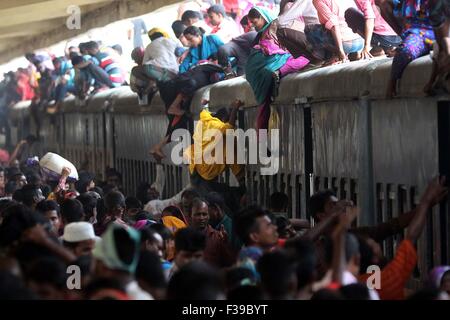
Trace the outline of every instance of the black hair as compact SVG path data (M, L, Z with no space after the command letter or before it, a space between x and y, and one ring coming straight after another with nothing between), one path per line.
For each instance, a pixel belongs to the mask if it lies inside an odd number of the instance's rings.
M99 46L98 42L94 41L90 41L86 43L86 50L98 49L99 47Z
M23 203L27 206L32 206L35 202L36 197L38 197L38 192L40 189L39 185L33 184L28 184L24 186L23 186L21 190L21 198Z
M82 56L75 53L71 58L71 62L74 67L82 63L83 62L83 58Z
M35 172L28 172L30 173L26 174L26 177L28 184L35 185L40 185L42 181L42 178L39 173Z
M3 213L3 220L0 226L0 245L7 246L11 244L16 241L20 240L22 234L25 230L34 226L38 223L37 215L31 210L27 207L20 204L9 206Z
M196 190L192 189L187 189L183 191L181 195L181 198L188 197L193 199L196 198L200 197L200 195Z
M160 235L165 241L173 238L173 234L169 228L160 223L156 223L149 226L147 228L154 231Z
M181 20L184 24L188 23L190 19L197 19L202 20L203 17L202 17L201 13L197 11L187 10L182 15Z
M186 27L181 20L177 20L173 22L171 27L177 39L178 38L183 34L183 33L186 28Z
M250 233L258 231L257 219L266 215L267 215L266 211L260 206L249 206L241 211L233 221L233 228L235 232L242 242L246 245L250 244Z
M127 209L143 209L143 206L140 200L135 197L130 196L125 199L125 204Z
M281 192L274 192L270 197L270 206L271 210L279 212L283 212L286 211L289 205L289 198L285 193Z
M284 251L278 250L263 255L257 262L257 269L261 277L261 285L271 299L278 299L283 298L294 288L291 288L293 278L296 278L295 269L295 264Z
M371 300L369 292L367 286L361 283L356 283L348 285L347 285L340 288L340 292L345 299L350 300Z
M160 257L156 253L148 251L141 251L139 260L136 271L136 278L143 281L148 285L153 288L166 288L167 284L164 272L162 266Z
M228 108L224 107L222 108L221 108L214 113L214 117L218 118L219 119L223 122L227 122L229 120L230 114Z
M316 219L318 213L324 212L325 208L325 205L329 198L333 196L336 196L335 192L331 190L324 190L318 192L311 196L310 201L310 213L313 218Z
M286 238L287 236L287 228L291 223L289 220L289 219L282 215L275 215L274 222L277 227L277 231L279 235L280 238Z
M52 200L43 200L36 205L36 211L37 211L43 214L48 211L56 211L59 217L60 215L60 207L58 203Z
M248 12L248 19L255 19L260 18L262 17L260 13L257 9L253 8Z
M77 197L77 200L82 204L84 213L85 213L85 220L87 221L92 217L94 213L94 209L96 209L97 205L97 198L92 195L88 193L84 193Z
M75 51L71 51L70 53L69 51L69 59L72 61L73 58L79 56L79 53Z
M175 235L175 249L177 252L182 251L194 252L204 250L206 246L206 238L204 233L198 230L191 227L187 227L189 228L184 228L178 231Z
M43 184L45 185L41 185L41 190L43 195L46 200L52 191L52 188L47 184Z
M248 15L245 15L245 17L244 15L240 21L241 26L243 27L247 27L249 23Z
M86 171L82 171L80 172L79 173L79 177L78 181L75 182L75 187L77 191L81 194L85 193L88 190L86 190L89 185L94 179L94 175Z
M215 300L219 299L223 291L222 285L219 273L218 271L202 261L192 261L183 267L171 277L168 287L167 296L168 300Z
M14 192L18 190L19 186L17 182L15 181L8 181L5 185L5 193L8 194L14 194Z
M153 217L152 216L149 212L142 210L136 214L134 221L147 220L152 220Z
M67 224L74 222L80 222L84 220L84 211L83 206L80 201L79 201L75 199L65 199L62 203L60 208L62 220Z
M207 12L208 14L213 13L219 14L223 16L224 17L226 17L226 11L224 6L220 4L217 4L213 5L209 8L208 8Z
M149 202L150 201L147 190L148 191L151 187L151 184L147 182L143 182L139 184L136 190L136 198L143 204L145 204Z
M104 201L105 206L107 211L111 211L118 207L126 208L125 207L125 198L123 194L121 192L117 191L113 191L106 194Z
M107 168L105 174L106 178L113 177L111 176L116 176L118 177L120 182L122 182L122 175L119 171L114 168Z
M251 284L256 283L257 278L256 280L255 274L248 268L244 267L235 267L226 271L225 276L225 282L227 290L228 291L230 291L242 285L242 281L247 280L249 280Z
M200 37L203 36L204 32L201 28L194 26L190 26L186 28L183 33L185 36L188 35L196 36Z
M151 41L153 41L159 38L161 38L165 36L160 32L156 32L154 33L149 37Z
M297 286L299 290L303 289L307 285L315 281L315 274L318 260L315 246L313 242L308 240L300 239L295 239L286 242L285 249L291 254L293 258L296 262Z
M210 192L206 195L205 199L207 202L209 206L215 206L223 210L225 210L225 202L224 198L221 193L215 192Z
M100 195L101 198L103 198L104 194L103 189L101 187L97 186L95 186L95 187L90 190L90 191L95 192Z
M141 245L143 244L147 241L153 242L157 239L155 239L155 234L159 234L154 230L149 228L150 227L146 227L140 230L141 235L140 239Z
M35 282L41 284L49 284L60 290L66 288L66 282L67 278L66 267L64 263L60 260L52 257L43 257L43 258L36 260L30 267L26 275L27 280Z

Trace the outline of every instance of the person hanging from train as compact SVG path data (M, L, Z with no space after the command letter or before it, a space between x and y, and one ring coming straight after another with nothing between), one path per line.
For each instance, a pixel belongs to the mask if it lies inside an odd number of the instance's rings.
M149 152L154 156L164 158L165 156L161 149L171 141L172 132L178 129L188 129L192 132L193 124L189 109L192 98L197 90L203 87L224 79L225 75L221 66L217 64L217 51L224 43L215 35L205 36L202 30L194 26L189 26L183 33L189 44L189 48L186 53L181 55L182 61L179 67L179 75L172 80L160 83L159 88L161 97L165 104L169 122L168 128L164 137L161 142L153 146Z
M403 41L398 49L393 61L390 79L388 85L386 96L391 98L397 95L397 87L405 69L412 61L428 54L432 49L435 38L435 34L430 21L430 9L428 6L428 0L405 0L407 1L394 0L393 14L398 18L403 28L401 35Z
M262 7L254 7L249 12L248 17L258 33L246 66L246 78L253 90L257 102L259 106L259 111L256 125L257 129L265 129L268 125L270 106L271 101L278 95L278 87L281 78L289 74L300 70L309 64L309 60L303 56L295 58L288 52L281 48L276 33L277 26L274 22L275 18L268 10Z
M334 46L333 57L328 61L330 64L348 62L350 60L359 60L361 57L361 52L364 47L364 40L357 34L352 31L347 24L345 17L345 4L338 0L313 0L313 4L317 11L319 20L323 27L318 28L311 32L310 38L313 46Z
M243 185L245 180L245 167L237 163L236 152L232 152L235 157L233 161L227 160L228 153L226 148L227 144L226 139L234 139L234 135L228 137L225 132L230 129L234 129L238 110L244 103L239 100L235 100L231 106L231 112L226 108L221 108L217 112L213 113L206 108L201 111L200 118L193 135L193 144L185 151L183 156L189 164L190 181L191 185L198 191L205 194L212 191L221 193L225 193L229 190L226 185L218 182L219 176L229 168L236 178L240 185ZM218 148L223 151L221 155Z
M350 28L356 33L363 37L365 42L363 51L362 52L362 58L366 59L386 54L393 57L395 49L401 44L401 39L393 29L383 18L375 3L375 0L354 0L358 9L351 7L345 12L345 19Z

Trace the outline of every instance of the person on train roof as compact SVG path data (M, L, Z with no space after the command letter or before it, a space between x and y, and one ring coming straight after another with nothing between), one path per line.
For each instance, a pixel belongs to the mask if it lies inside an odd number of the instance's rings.
M319 46L313 46L309 36L315 25L320 25L316 8L314 6L311 0L283 0L280 4L280 13L277 20L277 36L280 43L283 46L295 57L304 56L314 63L319 63L325 59L325 54L324 49Z
M393 14L401 23L402 29L401 36L403 41L394 58L392 65L391 74L387 89L386 96L390 99L398 94L398 84L406 68L412 61L428 54L432 49L435 39L435 34L430 21L430 14L431 10L428 4L428 0L424 1L420 0L408 0L406 1L394 0Z
M268 127L270 103L278 94L278 87L281 78L289 74L303 69L310 61L306 58L302 56L295 58L288 52L280 47L276 34L277 27L274 16L266 9L262 7L255 7L250 10L248 16L250 21L253 25L258 33L246 67L246 79L250 84L254 93L257 102L260 106L258 114L257 129L264 129Z
M375 3L375 0L354 0L358 9L350 7L345 13L346 22L353 31L363 37L365 41L364 48L362 52L362 58L364 59L385 54L386 53L391 56L395 54L395 50L401 43L401 39L394 30L381 15L379 10Z
M217 54L219 47L224 44L216 35L205 36L202 30L194 26L190 26L184 31L184 35L189 43L190 48L181 58L183 61L180 66L180 72L178 76L172 80L160 83L159 88L161 97L164 102L169 120L169 124L167 128L166 134L162 140L151 148L150 153L159 158L165 158L162 148L171 141L171 135L177 129L188 129L193 130L192 119L189 115L189 110L192 99L196 91L201 88L221 80L225 77L221 66L217 64Z
M339 0L313 0L313 6L317 9L318 17L322 27L312 31L311 40L313 46L325 46L334 45L334 54L336 57L330 61L340 63L349 61L349 54L352 59L357 60L361 57L360 53L364 47L364 41L359 35L354 33L349 27L345 18L345 12L346 8L345 3Z

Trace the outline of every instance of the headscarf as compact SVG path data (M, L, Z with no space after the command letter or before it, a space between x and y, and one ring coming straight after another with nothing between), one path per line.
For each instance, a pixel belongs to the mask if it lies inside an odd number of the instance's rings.
M169 34L167 32L160 28L155 27L148 31L148 34L149 38L156 33L161 33L164 37L165 38L170 38Z
M445 273L450 270L450 266L438 266L433 269L430 273L428 279L428 286L432 287L436 289L439 289L441 285L442 278Z
M187 226L183 221L173 216L163 216L162 219L163 225L168 228L171 232L175 234L179 229L186 228Z
M260 33L265 31L276 18L273 14L272 12L265 8L260 6L254 6L253 9L257 10L267 23L265 25L260 31L257 31Z
M137 265L139 257L139 253L140 233L136 229L130 228L126 229L116 224L111 223L103 235L101 240L99 244L95 246L93 253L93 257L101 261L109 268L115 270L119 270L126 271L132 274L135 272ZM124 229L134 244L133 253L133 259L129 263L122 261L117 250L117 240L115 236L115 230L120 228Z

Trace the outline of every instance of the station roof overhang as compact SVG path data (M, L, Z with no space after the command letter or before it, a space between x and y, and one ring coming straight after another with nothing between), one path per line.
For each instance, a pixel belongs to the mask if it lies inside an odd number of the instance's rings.
M69 39L97 27L102 27L113 22L149 13L162 7L181 1L178 0L60 0L1 0L0 5L0 63L4 63L12 59L34 50L47 47L65 39Z

